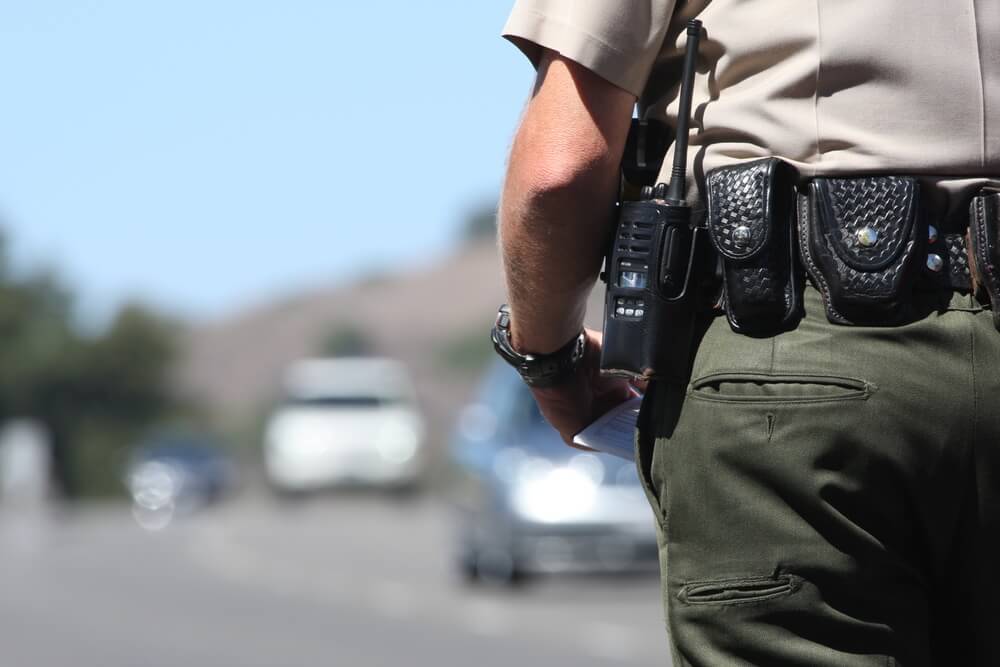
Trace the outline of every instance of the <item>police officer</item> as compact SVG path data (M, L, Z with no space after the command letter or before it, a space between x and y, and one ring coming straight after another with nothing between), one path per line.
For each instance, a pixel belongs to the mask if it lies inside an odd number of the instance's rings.
M517 0L504 32L537 68L537 81L514 140L500 210L501 243L510 303L510 344L544 414L566 439L630 392L626 382L598 375L599 333L581 332L586 296L594 285L611 231L622 151L636 100L644 117L675 121L685 22L696 16L703 24L689 156L691 206L705 209L705 175L714 169L775 155L798 169L800 189L816 178L872 174L915 176L929 240L911 245L921 252L909 319L855 324L832 323L813 275L802 294L804 316L791 329L752 337L734 332L724 316L711 318L695 355L689 384L651 383L640 418L637 461L658 522L667 628L676 665L1000 665L1000 380L1000 336L988 304L995 263L996 207L975 205L972 198L1000 174L1000 0L953 2L922 0L779 2L775 0ZM961 243L970 225L970 204L979 224L979 246ZM858 243L873 244L896 229L864 230ZM964 280L925 280L942 268Z

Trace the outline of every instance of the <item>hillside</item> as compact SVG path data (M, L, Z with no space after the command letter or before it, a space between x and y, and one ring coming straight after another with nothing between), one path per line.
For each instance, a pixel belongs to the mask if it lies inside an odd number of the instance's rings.
M489 328L504 294L497 252L492 240L467 246L434 266L354 285L319 288L272 303L264 304L223 320L194 327L187 333L177 379L181 390L207 408L221 424L250 423L276 396L284 367L300 357L314 355L333 331L347 326L365 333L377 353L402 360L410 367L427 416L435 448L443 444L458 411L474 390L484 360L490 360Z

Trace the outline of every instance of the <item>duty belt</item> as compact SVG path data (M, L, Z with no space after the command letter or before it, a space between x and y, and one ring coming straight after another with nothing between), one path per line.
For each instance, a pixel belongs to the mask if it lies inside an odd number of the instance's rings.
M834 323L880 326L897 324L909 317L914 289L948 289L970 292L980 291L994 303L1000 302L1000 193L985 190L972 198L967 232L941 233L921 206L920 185L914 176L879 175L849 178L815 178L800 186L795 169L774 157L712 170L707 177L708 200L706 226L723 265L723 307L734 331L751 334L769 334L794 326L801 317L802 270L822 293L827 316ZM994 312L995 321L1000 329L1000 314Z

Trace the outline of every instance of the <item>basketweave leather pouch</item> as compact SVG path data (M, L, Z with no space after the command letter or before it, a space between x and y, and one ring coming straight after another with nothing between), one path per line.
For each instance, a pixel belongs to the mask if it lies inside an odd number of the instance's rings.
M905 314L926 245L927 227L920 214L918 182L913 177L872 176L859 178L816 178L810 182L807 195L800 196L799 229L800 252L807 271L822 294L828 319L837 324L890 325L898 323Z
M988 293L992 306L994 326L1000 331L1000 192L985 192L974 197L970 205L970 229L969 237L973 258L973 269L977 282Z
M751 335L768 335L793 327L801 317L803 276L796 259L794 214L797 171L790 165L774 157L713 169L707 176L708 206L707 226L712 243L723 261L723 304L729 324L734 331Z

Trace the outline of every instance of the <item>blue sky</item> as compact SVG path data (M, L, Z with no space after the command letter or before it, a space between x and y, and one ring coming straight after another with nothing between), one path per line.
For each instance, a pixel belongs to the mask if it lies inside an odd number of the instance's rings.
M80 295L85 316L102 318L124 299L140 297L185 316L210 319L297 289L421 262L448 252L464 211L497 195L508 143L533 78L529 63L498 35L510 6L507 0L380 2L185 0L37 0L0 5L0 222L12 238L18 264L56 266Z

